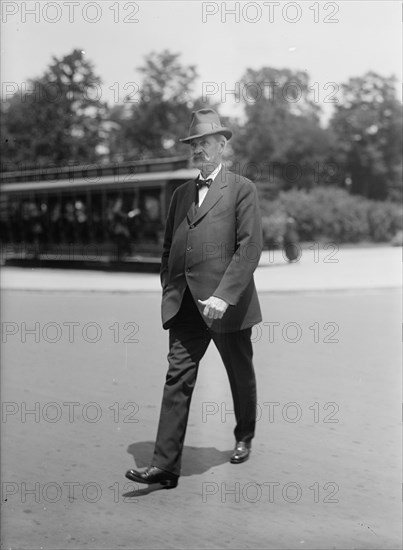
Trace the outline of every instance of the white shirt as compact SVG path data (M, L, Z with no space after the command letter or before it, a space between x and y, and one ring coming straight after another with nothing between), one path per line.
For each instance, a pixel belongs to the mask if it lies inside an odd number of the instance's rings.
M198 206L200 206L204 200L209 189L207 186L203 186L200 190L199 188L198 197L199 199ZM200 178L202 179L211 179L214 181L215 178L218 174L221 169L222 165L222 163L220 163L214 171L205 178L203 178L201 174L200 173Z

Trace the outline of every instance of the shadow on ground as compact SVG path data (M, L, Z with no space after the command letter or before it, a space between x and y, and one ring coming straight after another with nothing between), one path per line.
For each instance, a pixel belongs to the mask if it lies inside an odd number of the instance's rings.
M220 465L227 462L230 458L233 449L226 451L220 451L213 447L194 447L184 445L182 461L181 476L187 476L203 474L212 467ZM142 468L150 466L153 455L154 447L154 442L150 441L132 443L128 448L128 453L132 455L134 459L137 468Z
M201 475L213 467L228 462L232 453L232 449L227 451L220 451L213 447L202 447L184 446L182 461L181 476ZM152 460L154 448L154 442L150 441L132 443L128 448L128 453L132 455L134 459L136 468L142 468L150 466ZM143 489L136 490L125 494L124 497L132 497L146 495L157 490L163 489L166 487L159 485L150 485Z

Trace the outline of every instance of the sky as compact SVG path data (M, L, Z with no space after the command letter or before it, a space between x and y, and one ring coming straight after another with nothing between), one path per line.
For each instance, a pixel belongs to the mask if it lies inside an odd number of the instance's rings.
M347 1L330 2L300 1L247 2L163 1L88 1L84 0L32 1L2 0L2 15L1 58L2 98L13 91L23 91L26 80L42 75L53 56L60 57L79 47L92 62L103 83L97 94L111 104L130 92L134 101L141 78L136 68L142 65L147 54L167 49L180 55L180 63L196 65L199 76L195 89L196 95L208 94L211 99L221 103L220 113L235 116L240 113L240 105L229 92L237 87L247 68L259 69L264 66L308 71L312 85L312 96L328 114L333 109L329 99L342 97L340 85L351 77L360 76L371 70L385 76L396 75L399 91L402 79L401 40L402 7L400 1ZM248 101L249 89L239 89Z

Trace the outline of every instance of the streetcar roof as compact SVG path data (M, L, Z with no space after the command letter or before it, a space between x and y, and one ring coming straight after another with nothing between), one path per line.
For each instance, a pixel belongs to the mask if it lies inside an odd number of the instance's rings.
M6 192L37 191L72 189L82 188L84 189L102 187L107 186L113 189L115 186L120 188L125 187L129 187L133 188L145 186L150 187L157 184L161 185L171 180L185 180L194 179L198 173L197 169L186 169L181 169L163 172L131 174L113 175L89 178L79 178L51 181L41 181L37 182L33 181L13 183L5 183L1 185L1 191Z

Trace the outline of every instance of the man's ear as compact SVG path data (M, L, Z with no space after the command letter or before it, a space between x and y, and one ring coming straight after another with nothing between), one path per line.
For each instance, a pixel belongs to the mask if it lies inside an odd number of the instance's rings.
M223 154L226 148L227 142L227 141L224 137L220 140L220 144L221 148L220 149L222 154Z

